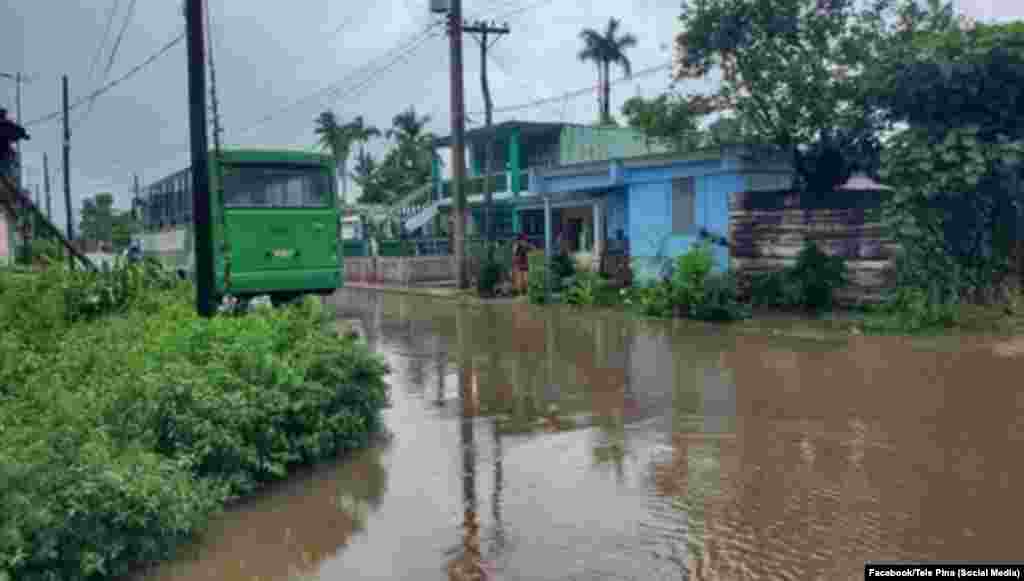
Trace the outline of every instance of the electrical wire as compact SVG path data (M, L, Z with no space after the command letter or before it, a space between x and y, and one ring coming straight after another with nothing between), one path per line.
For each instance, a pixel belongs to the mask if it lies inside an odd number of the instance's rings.
M108 14L106 23L103 34L95 55L91 62L87 79L92 80L97 66L110 35L112 29L113 21L121 0L114 0Z
M122 25L119 31L114 43L101 79L100 84L104 83L109 78L109 74L115 61L124 35L131 21L137 0L131 0ZM96 97L92 97L89 101L88 107L85 114L74 125L73 130L77 130L80 125L87 119L93 110L96 101Z
M104 80L105 80L113 66L121 43L125 33L132 19L137 0L131 0L121 28L115 40L108 62L104 71Z
M90 100L98 97L108 92L115 87L129 79L163 56L185 39L185 33L181 33L167 43L156 52L121 76L106 84L102 87L85 96L78 99L69 105L69 111L78 108ZM23 125L29 127L59 119L63 114L61 110L27 122Z
M599 89L600 87L593 86L568 92L558 95L516 105L495 108L492 113L501 113L517 111L534 108L541 106L559 102L571 98L576 98L591 94ZM670 69L673 63L671 61L667 63L646 68L636 72L628 77L621 77L608 83L611 85L616 85L639 78L648 76L659 71ZM475 112L475 114L480 114L480 112Z
M265 125L276 117L312 100L325 95L329 95L333 98L346 91L345 85L362 75L368 74L373 75L376 71L372 69L373 65L395 53L402 53L399 58L406 53L417 50L430 38L435 29L444 24L443 22L435 22L416 34L414 38L404 44L389 51L380 57L374 59L346 75L341 79L329 85L296 100L265 116L247 128L241 131L238 135L244 135ZM381 70L391 68L394 62L386 64ZM367 80L355 81L360 86Z

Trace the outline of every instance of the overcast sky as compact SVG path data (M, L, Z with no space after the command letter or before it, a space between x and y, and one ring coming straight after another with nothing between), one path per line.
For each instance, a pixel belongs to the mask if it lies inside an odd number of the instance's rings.
M426 41L405 61L378 75L368 87L352 92L365 75L340 84L343 95L315 93L414 38L437 19L428 12L428 0L379 0L372 2L301 0L293 3L244 0L209 0L213 20L215 64L226 143L233 145L307 147L314 145L313 118L330 107L344 120L360 114L382 129L390 126L392 116L409 105L432 117L431 130L446 135L450 128L447 38L440 34ZM584 27L602 28L610 16L623 19L623 29L638 36L640 44L629 53L635 71L668 62L673 38L678 31L679 0L463 0L466 17L508 21L512 33L496 43L488 70L496 108L508 107L595 85L594 65L577 62L578 32ZM188 120L185 45L180 44L145 69L96 100L88 117L84 106L72 114L72 197L76 212L82 198L103 191L112 191L119 206L127 207L131 194L131 174L138 171L144 184L184 167L188 161ZM23 88L23 120L30 121L60 110L60 74L69 74L72 101L100 86L114 41L127 19L132 0L6 0L0 20L0 72L25 71L34 79ZM135 3L107 80L118 78L184 30L180 0L142 0ZM42 154L48 152L54 183L54 212L64 216L60 179L61 124L58 120L29 127L33 139L24 146L27 184L42 183ZM597 117L596 97L592 94L556 103L494 115L496 122L508 120L591 122ZM982 20L1024 19L1024 0L957 0L960 11ZM479 79L479 48L468 36L465 45L466 105L474 121L482 123L482 101ZM669 71L662 71L613 88L613 112L630 96L657 94L669 86ZM0 103L14 113L14 84L0 77ZM100 54L109 15L115 7L113 22ZM257 123L272 113L277 114L261 126ZM305 97L309 98L282 112L285 107Z

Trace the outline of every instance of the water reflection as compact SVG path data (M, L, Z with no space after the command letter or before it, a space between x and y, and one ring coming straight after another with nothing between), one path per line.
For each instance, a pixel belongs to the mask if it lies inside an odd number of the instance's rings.
M394 439L380 463L389 480L376 510L371 503L363 535L323 533L326 556L301 570L321 579L860 579L865 560L1008 559L1017 556L1016 524L1023 515L1014 493L1024 480L1024 394L1019 387L1024 358L1015 355L1012 342L920 343L863 337L835 341L748 336L720 327L632 320L620 314L518 305L464 307L440 300L350 290L338 296L340 316L360 318L368 340L393 364L393 406L384 416ZM223 536L246 539L250 527L236 521ZM361 510L342 502L355 521ZM311 511L305 519L330 520Z
M366 528L367 521L378 508L387 488L387 472L381 462L387 447L382 443L344 462L300 474L286 483L272 487L260 496L233 509L215 522L197 544L186 548L179 562L142 577L154 581L177 579L214 579L223 581L280 580L299 578L316 572L323 561L334 555Z

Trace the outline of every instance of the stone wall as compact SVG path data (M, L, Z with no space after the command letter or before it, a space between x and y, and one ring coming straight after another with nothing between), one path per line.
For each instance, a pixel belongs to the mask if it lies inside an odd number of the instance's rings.
M796 258L806 240L815 241L827 254L845 257L852 284L837 293L837 301L845 305L877 302L893 282L891 263L898 246L887 237L884 228L872 215L881 203L881 193L871 191L841 191L819 196L783 191L770 192L746 192L733 194L730 199L730 215L729 238L731 263L744 283L751 275L775 271L795 265Z

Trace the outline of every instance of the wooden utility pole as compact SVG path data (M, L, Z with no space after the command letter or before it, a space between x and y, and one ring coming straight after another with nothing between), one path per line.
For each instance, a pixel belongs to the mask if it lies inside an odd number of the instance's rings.
M69 119L69 95L68 78L65 74L62 78L63 129L63 177L67 236L69 243L73 243L74 238L73 225L71 195L70 158L70 145L71 133ZM69 265L74 263L69 255Z
M22 88L23 78L22 73L18 72L15 76L16 90L16 115L18 124L22 124ZM15 158L18 165L17 170L16 182L19 189L23 186L23 176L22 163L21 148L17 139L14 143L15 151Z
M48 159L48 154L44 153L43 159L44 183L44 188L47 219L52 222L52 201L51 194L50 177Z
M480 47L480 64L481 83L485 109L485 127L490 128L493 122L493 102L490 91L487 73L487 55L489 50L502 36L510 32L507 24L499 28L494 22L489 24L483 21L479 21L474 24L465 26L464 31L473 34ZM485 231L487 235L488 242L493 243L496 238L493 202L493 189L490 178L490 174L492 170L491 164L493 153L492 149L493 139L488 139L485 146L485 159L483 164L485 191ZM489 35L493 35L493 40L489 41ZM492 247L489 252L493 251Z
M214 275L211 209L209 190L209 161L207 135L203 18L202 14L203 0L187 0L185 6L188 64L188 90L190 106L191 161L193 197L193 229L195 237L195 277L197 292L197 311L201 317L211 317L215 314L214 293Z
M138 223L140 220L140 214L139 210L141 203L141 194L139 177L137 173L133 173L133 191L132 214L132 219Z
M465 218L466 204L464 187L465 171L464 128L465 123L462 47L462 15L461 0L451 0L448 15L448 33L450 40L451 113L452 123L452 153L453 175L451 186L454 203L455 220L454 227L454 258L456 262L456 270L457 288L462 289L468 288L465 239L466 222Z

